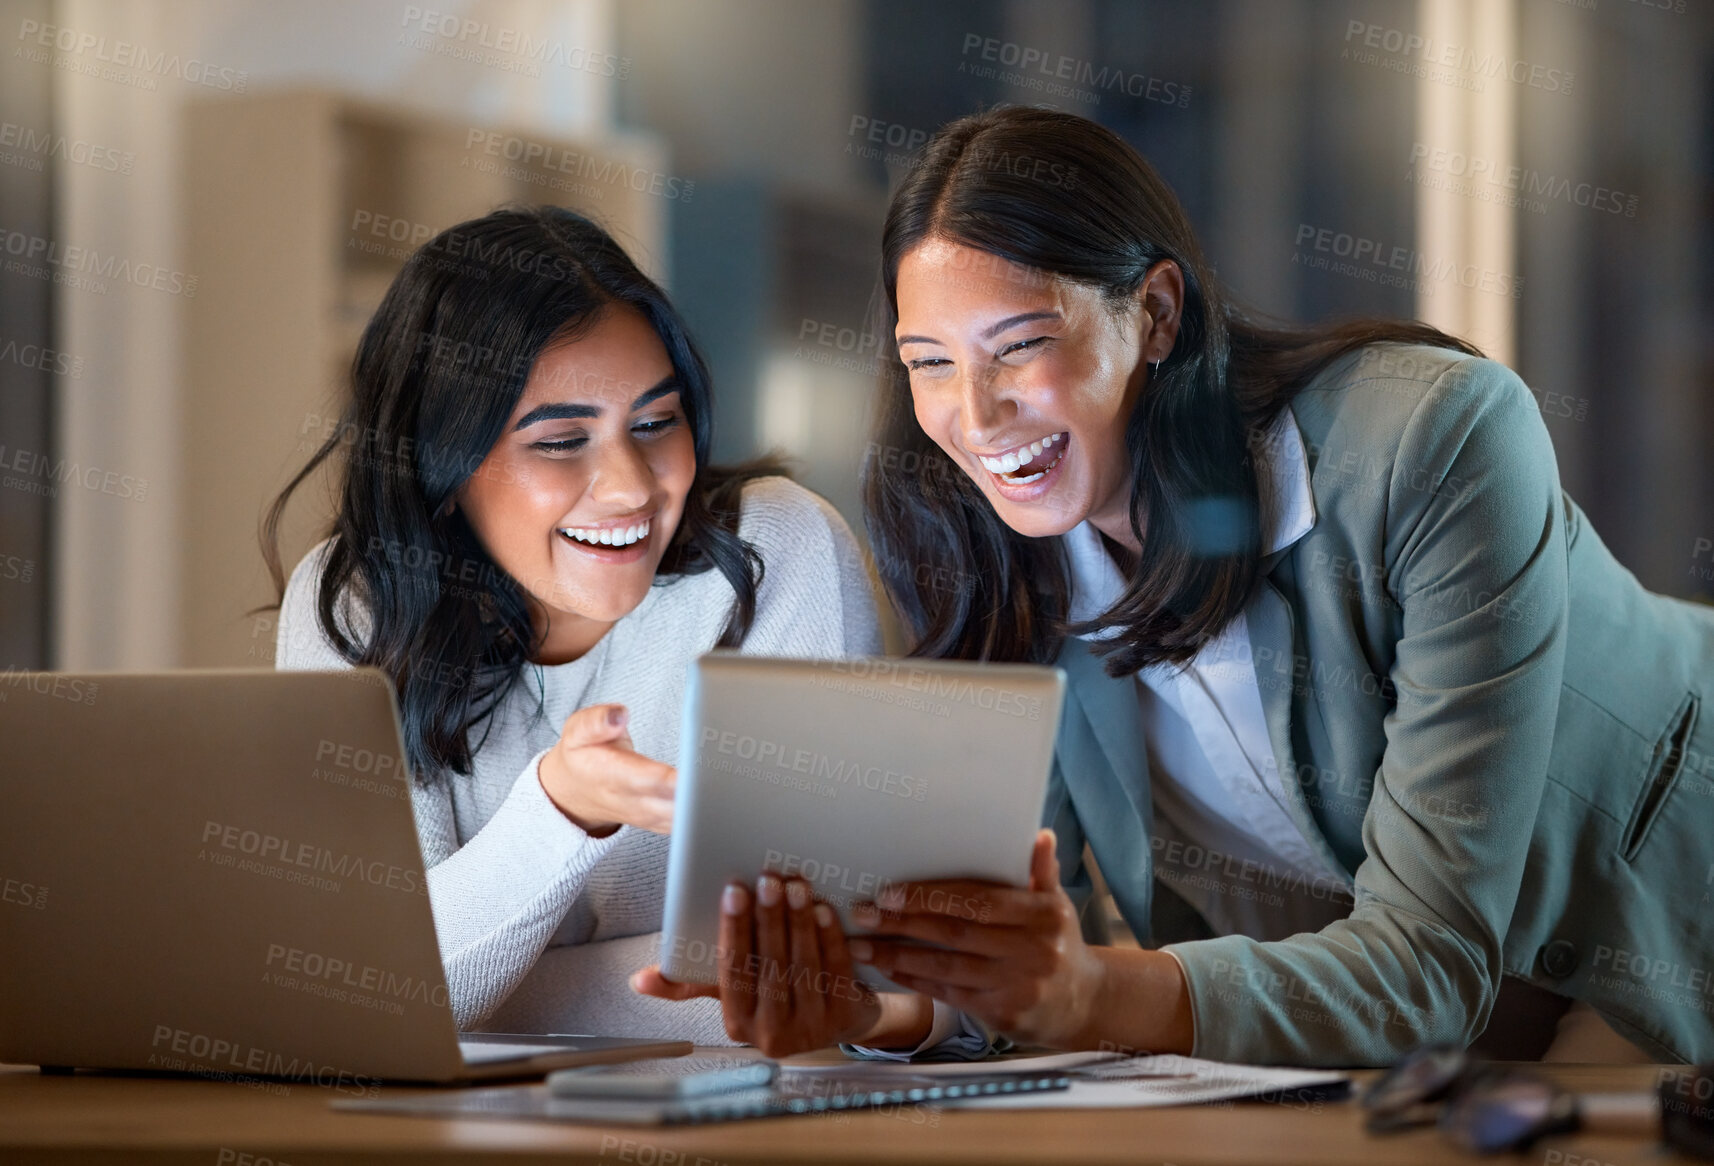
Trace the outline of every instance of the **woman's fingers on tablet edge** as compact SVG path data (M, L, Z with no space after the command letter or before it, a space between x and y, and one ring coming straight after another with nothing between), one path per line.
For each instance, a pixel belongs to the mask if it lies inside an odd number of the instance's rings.
M858 921L866 926L892 930L899 920L908 918L947 917L982 926L1040 927L1053 924L1053 907L1050 897L1040 892L975 880L955 879L895 884L880 895L875 902L857 905ZM872 921L878 915L879 923Z
M840 1021L839 1028L846 1029L856 1024L873 1001L873 991L857 979L855 963L851 955L843 929L833 907L818 901L812 909L819 937L822 967L829 975L829 989L832 997L828 1003L828 1013Z
M783 881L779 875L767 872L757 880L755 926L758 961L754 1029L752 1042L765 1049L771 1048L790 1023L791 1015L790 970L791 950L787 930Z
M975 923L956 916L924 914L918 915L883 916L875 931L859 937L873 945L892 939L906 939L935 944L945 948L990 957L1004 956L1016 950L1019 945L1021 928Z
M824 994L826 988L820 944L814 913L814 898L809 883L794 877L785 883L786 904L789 922L790 958L787 981L793 996L792 1011L799 1028L818 1034L825 1026L829 1002Z
M1045 827L1038 831L1031 855L1031 890L1038 892L1054 892L1060 889L1059 867L1056 855L1057 840L1054 830Z
M722 1013L728 1035L735 1040L749 1042L756 1001L756 987L751 958L754 922L753 899L749 889L734 882L724 889L722 897L718 947L723 954L720 979Z
M992 987L1007 974L1005 965L991 956L923 947L913 944L871 939L872 965L903 986L896 973L926 980L934 983L971 989L984 989Z
M904 972L888 973L891 979L901 987L942 1001L952 1007L979 1017L985 1017L990 1007L986 992L947 984L937 980L914 976Z

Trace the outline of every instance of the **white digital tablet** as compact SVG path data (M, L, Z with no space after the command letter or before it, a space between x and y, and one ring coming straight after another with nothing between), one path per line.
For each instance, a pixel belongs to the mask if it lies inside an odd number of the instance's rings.
M1027 885L1032 843L1040 821L1064 690L1064 673L1055 667L883 658L807 661L714 652L701 657L692 668L686 694L660 962L664 975L681 981L717 983L718 903L724 887L733 878L752 883L765 870L806 879L838 913L848 933L858 933L849 910L895 882L964 877ZM870 967L861 976L879 989L896 988Z

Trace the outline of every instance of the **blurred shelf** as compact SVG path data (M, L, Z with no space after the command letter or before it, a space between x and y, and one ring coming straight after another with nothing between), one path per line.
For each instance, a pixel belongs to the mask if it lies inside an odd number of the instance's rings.
M664 146L650 137L626 132L596 141L559 140L528 130L463 123L321 90L290 90L192 102L184 115L185 266L200 277L196 295L185 302L183 387L185 487L180 560L183 593L180 659L185 666L258 665L256 627L244 612L275 599L257 550L256 533L264 508L337 423L358 338L398 269L415 249L438 232L509 203L565 205L599 220L654 278L663 279L671 185ZM301 492L282 530L282 552L288 572L326 526L332 477L325 470Z

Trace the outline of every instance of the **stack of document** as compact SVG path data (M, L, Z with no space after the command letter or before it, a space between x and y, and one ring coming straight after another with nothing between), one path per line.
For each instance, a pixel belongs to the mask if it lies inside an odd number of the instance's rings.
M867 1062L860 1066L783 1066L788 1075L835 1073L848 1079L859 1072L882 1078L891 1073L953 1081L962 1075L991 1073L1003 1069L1027 1069L1040 1073L1062 1071L1072 1080L1069 1089L965 1098L940 1102L950 1108L995 1109L1140 1108L1251 1099L1292 1104L1314 1099L1327 1100L1344 1096L1349 1090L1349 1077L1336 1071L1246 1066L1173 1055L1126 1056L1109 1052L1078 1052L971 1062L933 1063Z

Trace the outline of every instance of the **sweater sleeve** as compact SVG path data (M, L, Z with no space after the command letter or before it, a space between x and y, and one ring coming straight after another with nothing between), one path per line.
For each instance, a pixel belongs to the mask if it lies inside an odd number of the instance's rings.
M509 995L535 963L598 863L634 827L626 826L602 838L592 838L563 814L547 795L536 772L545 749L528 762L500 807L477 834L427 871L428 889L454 1013L461 1029L471 1029L487 1018Z
M552 804L536 775L540 752L523 768L495 815L462 848L458 844L449 780L444 774L411 780L412 805L425 865L428 890L452 1008L459 1029L471 1029L488 1017L530 969L599 861L630 826L598 840L587 835ZM334 669L351 667L320 628L315 607L325 543L310 552L294 571L281 606L276 653L278 669ZM362 629L361 612L342 616L342 629Z

